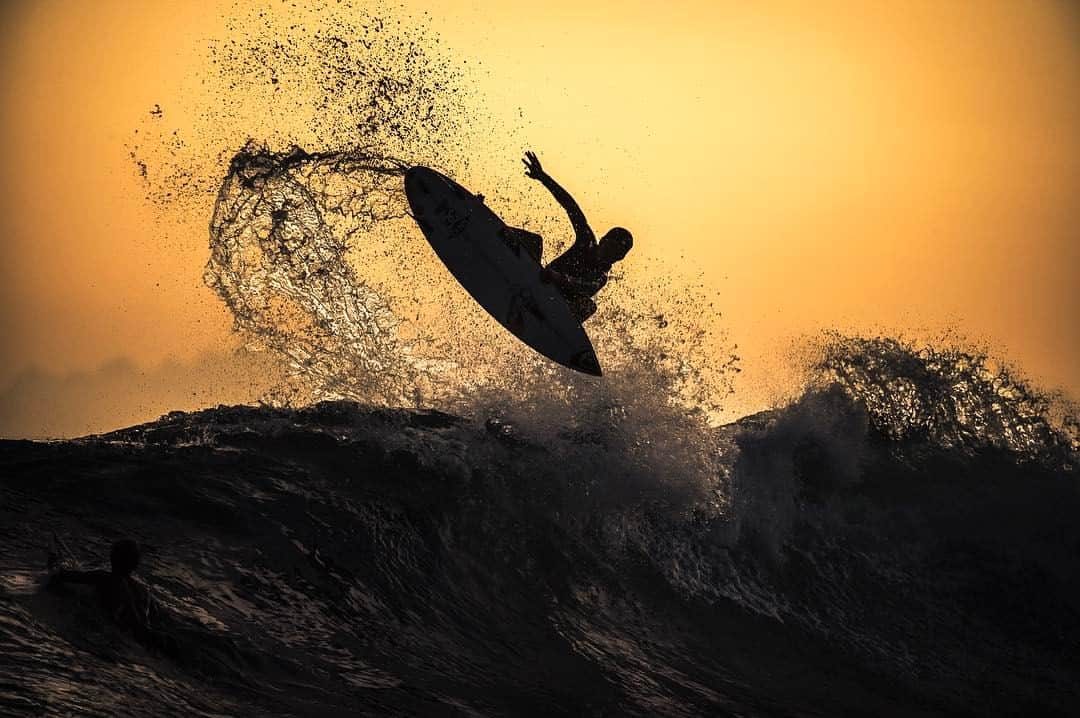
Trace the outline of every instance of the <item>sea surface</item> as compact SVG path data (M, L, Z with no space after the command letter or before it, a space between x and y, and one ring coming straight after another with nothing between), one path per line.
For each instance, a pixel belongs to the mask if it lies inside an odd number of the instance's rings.
M940 375L940 355L906 355L906 369L878 364L898 344L848 343L837 380L807 391L797 402L711 430L692 444L709 455L709 475L690 488L664 474L663 450L629 462L635 446L617 426L591 433L586 425L541 438L504 418L326 402L304 408L228 407L165 416L149 424L67 442L0 441L0 713L11 715L185 716L895 716L1076 715L1080 708L1080 502L1075 439L1040 413L1047 405L993 381L951 394L918 383ZM156 630L171 638L171 650L141 644L103 617L91 594L42 588L54 533L83 566L105 564L111 541L131 536L145 548L140 574L157 602Z

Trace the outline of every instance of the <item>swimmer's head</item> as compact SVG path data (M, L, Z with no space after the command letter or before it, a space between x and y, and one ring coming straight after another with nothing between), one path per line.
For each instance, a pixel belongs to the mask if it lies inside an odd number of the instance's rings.
M126 539L115 542L112 547L110 555L110 560L113 574L123 576L129 575L135 570L139 563L140 557L140 552L136 542L130 539Z

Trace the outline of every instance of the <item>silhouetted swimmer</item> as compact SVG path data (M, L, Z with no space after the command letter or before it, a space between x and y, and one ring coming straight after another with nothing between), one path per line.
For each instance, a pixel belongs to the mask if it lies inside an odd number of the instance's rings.
M623 259L632 247L633 239L629 231L620 227L611 228L598 242L582 210L570 194L545 172L535 154L529 150L523 160L526 167L526 176L538 180L547 188L566 211L575 233L575 240L572 246L542 270L541 279L555 285L567 300L577 320L583 322L595 312L597 307L592 298L608 282L608 274L615 263ZM524 229L507 227L503 235L517 242L539 262L542 258L542 236Z
M133 575L140 562L141 554L136 542L129 539L114 542L110 554L111 571L95 570L87 571L62 568L53 572L48 581L50 587L72 584L90 585L94 587L102 610L117 625L130 633L137 639L167 652L175 651L175 642L169 637L155 631L151 621L154 610L150 593L146 586Z

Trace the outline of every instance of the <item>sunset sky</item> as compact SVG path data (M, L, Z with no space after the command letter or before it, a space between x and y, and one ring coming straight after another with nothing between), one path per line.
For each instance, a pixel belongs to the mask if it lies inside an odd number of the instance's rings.
M1068 1L872 2L509 2L446 2L381 5L384 16L426 25L440 41L440 52L461 62L481 111L509 129L503 162L485 156L468 178L489 174L531 193L516 153L530 146L581 203L599 231L617 223L635 231L635 263L659 258L673 268L673 281L702 281L717 293L723 328L744 359L732 411L752 411L768 401L791 342L826 329L932 338L951 330L1013 363L1038 385L1080 395L1080 201L1080 10ZM0 176L0 386L0 436L55 435L109 429L178 409L255 399L260 380L218 358L236 344L229 315L202 281L212 194L169 214L151 204L128 151L155 104L180 125L212 38L227 38L235 4L197 0L174 3L9 1L0 18L0 127L6 142ZM239 142L259 128L233 127L219 135ZM194 147L211 162L228 147ZM202 84L197 91L211 97L230 89ZM62 398L64 391L85 397L77 407Z

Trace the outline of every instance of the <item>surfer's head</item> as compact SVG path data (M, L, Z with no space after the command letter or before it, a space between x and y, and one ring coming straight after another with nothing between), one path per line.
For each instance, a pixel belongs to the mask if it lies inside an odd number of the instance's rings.
M126 539L115 542L112 547L110 555L111 568L113 574L123 576L130 575L138 565L140 558L140 552L136 542L130 539Z
M609 263L613 263L623 259L633 246L633 238L629 231L620 227L616 227L609 230L598 242L597 251L599 258Z

